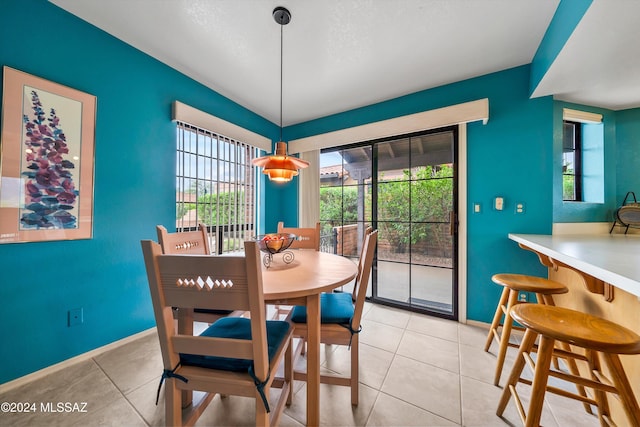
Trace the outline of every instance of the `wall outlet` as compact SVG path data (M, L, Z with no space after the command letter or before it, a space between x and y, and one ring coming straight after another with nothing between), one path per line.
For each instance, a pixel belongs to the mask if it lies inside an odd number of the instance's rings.
M523 202L517 202L515 205L515 213L518 214L524 214L525 212L525 203Z
M80 325L83 323L83 308L78 308L76 309L72 309L68 311L68 327Z
M528 300L528 294L525 292L520 292L518 298L519 301L522 302L527 302Z

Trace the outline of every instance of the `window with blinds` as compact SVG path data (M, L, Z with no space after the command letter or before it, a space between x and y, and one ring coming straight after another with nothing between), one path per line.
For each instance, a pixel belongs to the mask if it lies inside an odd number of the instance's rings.
M257 177L257 168L250 163L259 153L257 148L221 135L177 121L176 213L176 231L196 230L200 222L207 226L212 250L218 254L243 250L243 242L254 237L257 226L256 206L259 199L259 187Z

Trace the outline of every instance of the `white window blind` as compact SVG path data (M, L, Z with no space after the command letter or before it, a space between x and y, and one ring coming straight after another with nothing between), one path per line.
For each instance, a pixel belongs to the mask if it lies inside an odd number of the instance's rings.
M257 226L256 206L259 199L259 185L257 185L257 168L250 163L258 154L259 150L251 145L178 121L177 126L176 210L176 231L196 230L199 223L205 224L208 228L212 251L218 254L243 250L243 242L254 237Z

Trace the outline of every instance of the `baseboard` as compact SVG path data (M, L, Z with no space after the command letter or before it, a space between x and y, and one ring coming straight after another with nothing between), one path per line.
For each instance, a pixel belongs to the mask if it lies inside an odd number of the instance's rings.
M26 375L10 381L6 383L0 384L0 394L11 390L33 381L38 380L46 376L77 363L83 361L90 359L105 352L129 343L138 339L156 332L156 328L154 327L149 329L124 338L119 340L71 358Z
M467 319L464 323L470 326L473 326L483 328L488 330L490 328L490 324L484 322L472 320Z

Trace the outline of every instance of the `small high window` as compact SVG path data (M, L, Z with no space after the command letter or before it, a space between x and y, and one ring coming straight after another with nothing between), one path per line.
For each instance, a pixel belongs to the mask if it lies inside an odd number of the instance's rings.
M563 114L562 170L562 193L563 201L576 202L604 203L604 130L602 120L602 115L588 112L564 109Z
M562 164L563 184L563 201L583 201L582 182L582 142L581 123L565 120L563 123L563 160Z

